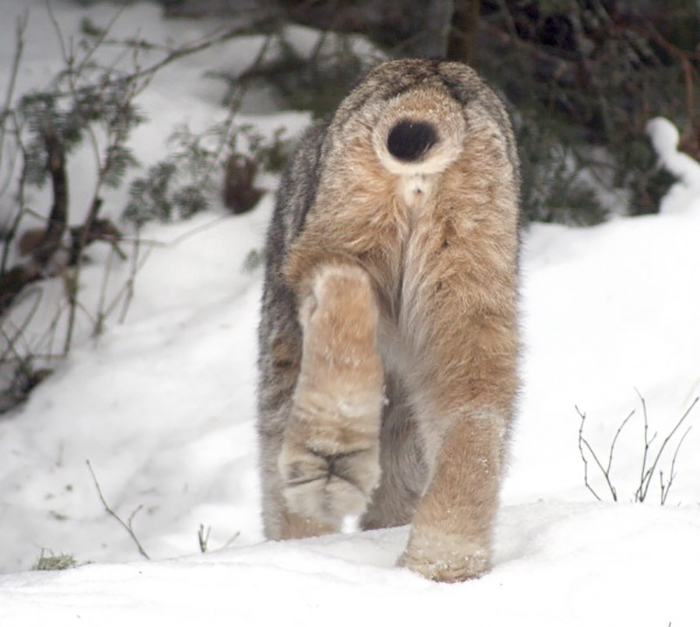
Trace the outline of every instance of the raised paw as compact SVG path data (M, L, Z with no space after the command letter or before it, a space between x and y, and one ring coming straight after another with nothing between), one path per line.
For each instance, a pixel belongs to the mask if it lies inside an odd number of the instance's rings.
M285 442L279 460L279 468L284 484L283 493L289 509L297 514L333 524L338 524L345 515L360 514L364 512L374 490L379 483L380 471L378 446L372 446L368 448L333 452L318 450L302 445L297 445Z

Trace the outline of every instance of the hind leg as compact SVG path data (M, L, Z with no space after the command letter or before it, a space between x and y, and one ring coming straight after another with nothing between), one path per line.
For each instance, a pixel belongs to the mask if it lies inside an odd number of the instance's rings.
M290 511L284 497L283 492L285 486L278 467L278 461L283 441L283 429L273 427L272 429L261 430L260 437L263 519L265 536L269 539L278 540L316 536L334 532L339 530L339 525L321 521L315 518L301 515ZM276 415L278 417L288 412L290 408L278 408Z
M367 511L361 519L361 528L366 529L374 529L401 526L410 523L424 488L427 477L427 469L424 462L423 449L418 430L418 426L413 418L403 387L397 378L387 376L386 385L386 394L388 401L382 420L380 455L382 472L380 485L374 493Z
M362 514L379 480L379 438L383 380L383 370L376 346L377 311L369 279L362 270L348 266L332 266L321 269L313 279L311 292L301 301L300 316L304 335L301 368L278 462L284 497L288 511L295 517L314 521L324 527L338 529L345 514Z
M517 382L511 356L506 350L478 354L478 342L485 342L482 336L472 329L472 337L479 338L466 348L471 358L468 369L438 367L439 377L428 373L422 379L416 407L416 414L426 445L426 458L430 471L428 484L415 513L410 538L401 563L426 577L441 581L459 581L479 576L489 568L493 528L498 505L498 495L503 471L508 429ZM443 344L443 354L428 355L427 362L457 364L457 348ZM496 335L493 323L486 322L482 325L493 332L491 339ZM503 340L502 347L507 345L509 340Z

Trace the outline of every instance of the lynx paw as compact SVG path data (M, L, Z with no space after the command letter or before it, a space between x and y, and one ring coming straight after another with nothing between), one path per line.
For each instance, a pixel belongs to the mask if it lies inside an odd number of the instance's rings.
M423 529L418 532L414 531L408 546L406 550L399 560L399 565L404 566L428 579L440 582L458 582L481 577L489 568L488 548L460 537L444 533L440 531Z
M280 472L284 482L283 492L290 511L322 521L336 524L346 515L364 512L374 490L379 482L380 472L378 447L374 446L370 448L330 453L303 446L296 446L285 443L279 461Z

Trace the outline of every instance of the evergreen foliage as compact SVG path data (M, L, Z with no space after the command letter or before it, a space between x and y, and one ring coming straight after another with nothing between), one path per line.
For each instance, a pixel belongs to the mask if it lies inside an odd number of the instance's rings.
M240 159L254 166L248 176L237 181L247 189L236 189L239 195L249 195L254 189L254 179L258 168L277 173L283 168L292 149L292 142L285 136L285 128L278 128L269 140L259 133L251 125L237 124L233 115L226 122L214 125L202 133L194 133L185 127L176 130L170 138L171 151L164 158L149 168L144 175L133 180L129 188L129 200L123 214L124 219L139 227L150 221L169 222L188 218L209 208L214 197L221 193L222 181L225 195L227 179L233 176L229 166L233 160ZM250 209L254 203L249 203L245 209L232 211L239 213ZM250 196L257 202L261 193Z
M626 0L444 0L430 5L452 5L452 22L443 47L450 58L472 63L505 97L512 106L523 165L523 203L526 220L585 225L603 221L614 203L616 211L625 198L627 214L654 213L675 178L660 168L645 129L648 119L664 115L682 129L682 148L695 157L700 156L700 67L700 7L695 0L652 0L642 3ZM428 10L419 0L362 0L340 10L332 0L316 0L311 13L305 0L280 0L288 19L321 29L327 41L353 32L369 36L390 58L422 53L414 47L423 25L414 19ZM269 81L285 107L306 109L318 115L329 113L367 67L350 46L334 56L322 44L305 59L291 46L280 45L281 56L235 79ZM426 46L425 55L435 46Z
M28 133L25 146L26 183L42 187L49 178L50 170L47 166L48 153L47 142L49 138L61 146L63 153L68 154L83 141L94 125L99 125L110 140L101 167L101 176L105 185L115 188L120 184L128 168L136 166L137 162L126 143L131 131L146 120L134 104L135 89L134 80L127 77L115 78L114 70L102 69L92 63L75 69L70 68L59 73L47 90L25 94L21 99L16 113L26 126ZM86 84L76 87L78 81Z
M675 179L660 168L645 129L649 119L663 114L684 130L684 148L696 156L700 155L700 114L690 105L700 97L700 57L697 46L700 41L700 6L688 0L670 3L661 0L639 3L612 0L482 1L481 37L473 62L493 82L500 86L517 111L516 124L524 165L523 199L528 219L593 225L606 217L606 208L594 190L623 191L628 199L627 212L633 215L658 211L659 201Z

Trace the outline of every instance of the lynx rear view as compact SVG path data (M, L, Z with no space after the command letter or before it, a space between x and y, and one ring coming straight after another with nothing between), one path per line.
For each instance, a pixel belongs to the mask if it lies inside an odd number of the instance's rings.
M267 261L260 331L259 425L265 534L271 539L298 538L339 531L345 515L359 515L364 529L412 524L410 538L400 563L430 579L453 582L475 577L488 570L493 524L518 385L518 159L509 119L499 99L470 68L458 63L401 59L379 65L341 104L331 120L308 131L282 181L267 241Z

